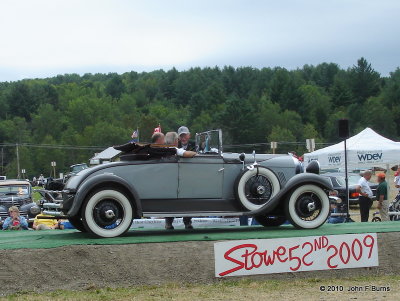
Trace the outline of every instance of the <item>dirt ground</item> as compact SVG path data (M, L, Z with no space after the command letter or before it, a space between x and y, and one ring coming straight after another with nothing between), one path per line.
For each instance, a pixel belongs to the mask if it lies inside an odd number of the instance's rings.
M214 241L189 242L118 245L89 245L61 247L52 249L34 249L0 250L1 265L0 274L0 296L18 292L45 292L59 289L72 290L83 290L93 288L112 287L128 287L138 285L154 285L170 283L214 283L221 281L238 280L239 276L226 279L214 278ZM373 275L400 275L400 262L397 258L400 251L400 232L378 233L379 259L379 267L337 270L261 275L252 276L248 279L262 280L271 279L323 279Z

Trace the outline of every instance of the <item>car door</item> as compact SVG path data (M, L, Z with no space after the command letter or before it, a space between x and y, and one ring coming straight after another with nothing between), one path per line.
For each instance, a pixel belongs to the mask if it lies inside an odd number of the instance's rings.
M178 199L222 199L222 186L224 174L223 160L221 156L217 155L197 155L196 157L190 158L179 158L178 169Z

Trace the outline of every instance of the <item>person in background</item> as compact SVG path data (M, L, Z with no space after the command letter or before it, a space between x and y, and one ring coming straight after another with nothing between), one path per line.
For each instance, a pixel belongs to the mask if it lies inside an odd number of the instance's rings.
M60 225L58 220L56 219L42 219L39 217L52 217L49 215L45 215L47 214L40 213L35 217L32 228L35 230L45 230L56 229L60 229Z
M190 151L194 151L195 149L195 143L192 141L190 141L190 137L191 137L189 129L185 126L181 126L178 130L178 135L179 139L178 144L178 148L182 148L182 149Z
M378 207L380 214L380 216L382 221L389 221L389 213L388 215L389 210L388 189L387 183L385 180L385 175L384 173L381 173L377 174L377 179L379 184L377 188L377 192L376 196L378 203L377 209Z
M328 223L336 224L337 223L344 223L345 221L345 217L343 216L335 216L329 215L327 222ZM330 213L341 213L335 200L330 200Z
M23 229L28 230L28 223L25 217L20 216L19 209L15 206L11 206L8 211L10 216L6 218L3 224L3 230L21 230Z
M151 143L154 144L165 144L165 139L164 134L160 132L157 132L153 134L151 138Z
M361 222L368 222L369 216L369 211L371 207L373 202L372 200L373 194L368 182L371 179L372 173L369 169L363 173L363 175L360 179L356 187L356 191L360 193L359 199L359 203L361 218Z
M399 165L396 172L395 171L394 177L395 175L394 179L394 183L396 188L398 192L397 196L396 196L395 200L398 201L400 200L400 165Z
M38 179L38 185L43 187L45 183L45 180L43 174L41 174Z

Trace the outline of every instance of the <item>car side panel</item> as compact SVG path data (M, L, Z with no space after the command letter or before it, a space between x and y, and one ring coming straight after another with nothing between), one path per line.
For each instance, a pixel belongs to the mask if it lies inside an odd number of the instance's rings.
M178 164L175 162L157 162L153 163L149 163L114 167L105 171L112 172L129 182L134 186L141 200L145 199L168 198L177 198L178 182Z
M206 198L217 199L222 199L222 187L224 174L223 161L221 156L197 156L193 158L179 158L179 176L178 199L204 199Z

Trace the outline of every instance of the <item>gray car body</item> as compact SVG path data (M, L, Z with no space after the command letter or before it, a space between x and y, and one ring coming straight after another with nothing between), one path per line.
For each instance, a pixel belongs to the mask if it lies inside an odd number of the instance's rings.
M62 210L65 216L79 216L81 208L86 199L94 192L102 189L111 188L121 191L128 197L134 209L134 217L164 216L216 216L253 215L264 214L282 209L287 193L301 185L314 184L326 190L333 188L327 179L314 174L301 173L301 163L290 155L270 155L266 154L252 155L246 155L245 162L241 162L237 153L224 153L222 154L200 154L192 158L187 158L172 156L157 159L141 161L123 161L108 163L83 170L69 179L63 191L63 201ZM279 193L272 198L259 209L252 211L247 210L235 196L235 183L246 168L254 168L269 168L278 178L280 185Z

